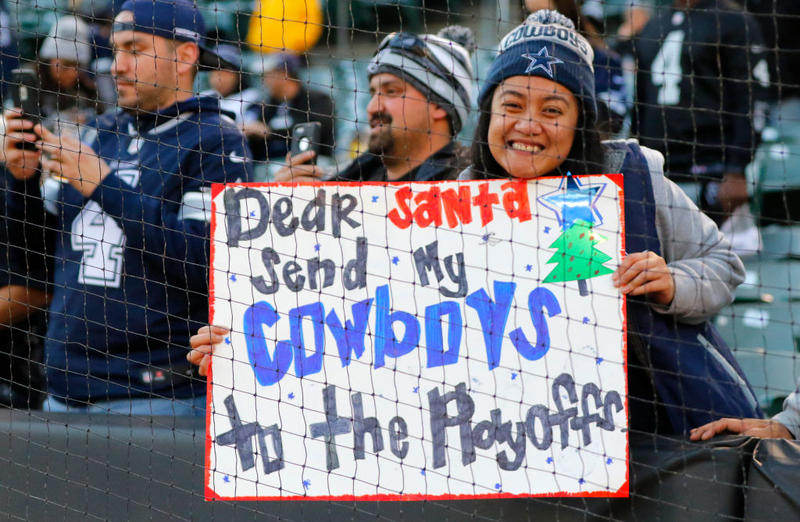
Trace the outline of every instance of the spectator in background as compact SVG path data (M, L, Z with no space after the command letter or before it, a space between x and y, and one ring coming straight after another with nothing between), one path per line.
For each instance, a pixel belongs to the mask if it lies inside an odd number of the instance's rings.
M300 123L315 121L322 124L320 155L333 157L334 151L334 106L332 98L327 94L307 88L299 77L304 67L304 59L292 54L280 54L264 58L263 82L268 91L268 98L261 103L252 106L245 117L243 129L253 152L254 159L258 161L282 161L290 150L291 132L294 126Z
M582 6L575 0L526 0L525 5L530 13L545 9L556 10L571 20L582 34L586 37L594 52L593 69L594 67L596 95L598 104L597 125L604 138L613 137L621 131L626 113L626 88L620 56L607 45L603 38L604 16L602 3L595 1L584 2Z
M720 225L734 210L747 202L748 192L744 169L751 160L758 143L758 134L764 118L755 111L757 101L765 99L769 79L760 31L754 19L731 0L675 0L673 9L659 9L632 44L637 66L637 92L631 131L638 135L642 144L665 153L668 177L677 182L699 183L698 206Z
M0 77L0 85L8 85L11 79L11 71L19 67L19 57L15 37L11 30L11 25L8 13L8 8L6 0L0 0L0 73L3 77ZM0 88L0 106L2 106L4 101L6 92Z
M54 243L53 298L51 302L45 346L48 396L44 407L51 411L110 412L134 415L199 415L204 412L206 383L193 379L184 355L192 332L208 320L210 184L249 181L251 165L243 138L232 122L221 117L217 98L194 96L193 85L198 68L219 65L219 58L204 46L205 27L199 11L191 0L126 0L115 20L112 38L115 50L113 72L119 93L119 111L109 111L87 126L81 141L64 135L58 136L19 117L18 111L6 111L0 159L12 177L6 195L10 222L25 222L43 231L54 227L59 235ZM16 228L9 228L11 244L31 248L29 240ZM55 174L40 188L40 165ZM20 150L20 141L36 142L39 150Z
M368 66L371 99L366 108L371 129L367 151L333 175L332 179L347 181L427 181L453 179L468 163L468 152L454 140L467 118L471 103L472 69L470 55L476 46L470 29L451 25L435 35L416 35L409 33L393 33L386 37ZM290 159L289 165L276 174L275 181L316 180L328 176L322 169L303 164L313 159L313 152L306 152Z
M57 19L43 43L39 53L39 76L41 83L41 113L44 117L81 123L85 123L98 113L97 98L94 79L88 72L93 56L93 51L89 26L81 19L75 16L67 16Z
M261 100L262 94L261 89L254 87L247 88L247 79L243 73L242 54L238 46L222 44L214 48L215 54L221 58L219 67L210 71L208 78L209 86L214 94L220 97L220 108L234 115L237 123L243 127L247 117L255 120L255 114L250 110Z

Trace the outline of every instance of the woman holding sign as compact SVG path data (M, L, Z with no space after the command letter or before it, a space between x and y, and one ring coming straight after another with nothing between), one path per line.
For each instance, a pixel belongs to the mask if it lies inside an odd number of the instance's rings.
M678 187L664 177L662 154L639 146L634 140L601 143L596 126L597 112L591 46L574 28L573 22L555 11L539 10L502 40L479 97L480 116L473 145L473 166L462 173L459 179L512 178L532 179L544 176L623 173L627 255L612 277L621 294L627 296L629 407L633 431L682 433L722 417L761 417L753 393L728 349L707 320L733 300L733 291L744 279L744 267L714 223L701 212Z

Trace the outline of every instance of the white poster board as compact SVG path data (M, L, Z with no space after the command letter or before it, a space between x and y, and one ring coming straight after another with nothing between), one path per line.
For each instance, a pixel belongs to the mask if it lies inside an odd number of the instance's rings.
M612 175L540 179L532 182L488 181L381 184L262 184L215 186L213 194L211 322L233 330L215 350L209 382L206 494L208 499L373 499L404 500L559 495L584 496L626 496L628 492L627 407L624 301L610 279L624 252L622 177Z

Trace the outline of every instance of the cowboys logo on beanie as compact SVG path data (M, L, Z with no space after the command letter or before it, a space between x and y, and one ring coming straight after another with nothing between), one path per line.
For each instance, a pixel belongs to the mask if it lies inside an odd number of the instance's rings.
M458 26L451 26L443 29L436 35L416 35L409 33L392 33L384 39L368 67L369 78L378 74L387 73L399 77L421 92L431 102L443 108L450 118L451 125L454 133L458 133L466 121L471 104L472 67L470 56L476 46L470 29Z
M494 92L495 88L507 78L515 76L537 76L552 80L569 89L584 106L589 120L594 122L597 112L593 63L594 53L588 41L576 31L573 22L556 11L550 10L540 10L528 16L526 20L502 39L498 49L499 54L494 60L488 72L479 97L479 104Z

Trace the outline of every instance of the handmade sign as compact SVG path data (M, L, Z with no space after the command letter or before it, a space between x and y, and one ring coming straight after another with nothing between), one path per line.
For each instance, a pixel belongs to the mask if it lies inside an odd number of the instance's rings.
M211 322L232 329L225 342L214 349L209 387L206 492L209 499L375 499L404 500L548 495L627 496L627 434L624 300L610 279L624 252L621 175L544 178L530 182L504 180L403 184L219 185L213 190Z

